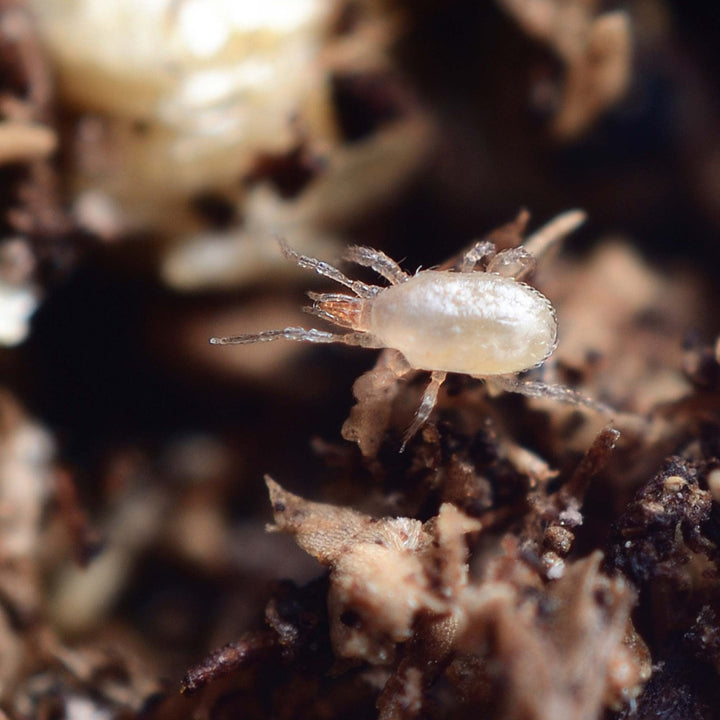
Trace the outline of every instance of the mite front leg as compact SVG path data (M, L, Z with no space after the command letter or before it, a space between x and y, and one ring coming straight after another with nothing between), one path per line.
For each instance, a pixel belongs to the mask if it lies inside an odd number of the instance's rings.
M210 343L215 345L248 344L281 340L327 344L336 343L371 348L378 348L383 347L381 343L371 335L361 332L354 332L339 334L298 327L289 327L282 329L265 331L255 334L244 334L235 336L210 338Z
M360 281L354 281L345 276L341 271L325 262L311 257L300 254L288 246L284 240L278 239L283 256L292 261L301 267L312 270L319 274L347 287L360 297L365 298L373 297L380 291L381 287L368 285Z
M425 390L422 400L411 425L408 428L404 436L400 451L402 453L408 443L425 423L428 419L436 403L439 390L447 376L447 372L436 371L431 372L431 379Z
M411 276L403 270L398 263L381 251L362 246L351 246L344 252L343 258L361 266L370 268L393 285L401 284L407 281Z

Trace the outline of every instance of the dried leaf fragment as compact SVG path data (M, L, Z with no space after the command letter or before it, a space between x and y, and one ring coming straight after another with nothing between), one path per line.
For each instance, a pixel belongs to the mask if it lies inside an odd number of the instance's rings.
M408 368L408 363L397 350L384 350L378 357L376 365L357 379L353 386L353 393L357 403L352 407L348 418L342 426L342 435L344 439L358 444L363 456L371 458L376 457L381 445L384 435L390 424L392 405L399 392L398 379Z
M329 597L330 633L335 651L340 657L361 658L373 664L385 664L392 660L396 644L413 638L415 619L420 612L442 619L451 613L450 598L467 582L466 551L461 536L480 528L479 523L467 517L451 505L443 505L437 518L424 525L418 520L407 518L388 518L376 519L350 509L305 500L286 491L270 478L266 478L277 528L289 532L303 549L331 569Z
M0 164L31 161L45 158L54 152L57 146L57 136L53 129L41 124L10 121L0 122Z
M474 652L491 638L494 646L492 667L502 676L493 680L504 688L502 717L547 720L600 717L604 708L621 698L626 700L638 693L641 682L645 679L644 666L625 642L630 612L635 602L635 593L625 579L606 577L599 568L602 555L598 552L572 564L562 578L549 584L538 593L529 595L519 563L515 563L515 577L491 579L464 592L464 604L469 622L457 641L459 649ZM483 674L488 672L488 666L481 663L478 667ZM507 566L508 558L499 561Z
M575 138L587 129L602 113L620 99L629 85L632 59L632 36L629 17L625 11L615 11L594 15L598 3L579 0L498 0L500 4L528 34L549 46L565 65L565 80L560 105L551 129L558 138L568 140Z

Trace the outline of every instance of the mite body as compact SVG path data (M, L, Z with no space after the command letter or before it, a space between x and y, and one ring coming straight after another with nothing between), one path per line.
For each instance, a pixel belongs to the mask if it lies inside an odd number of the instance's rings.
M350 289L353 294L308 292L313 304L305 310L351 331L340 334L296 327L224 338L211 338L212 344L245 344L283 339L317 343L338 343L373 348L391 348L400 352L406 361L397 367L398 378L414 369L431 371L431 377L414 420L406 432L403 447L427 420L437 400L438 391L448 372L464 373L490 382L499 389L537 397L549 397L609 413L611 409L565 387L518 379L516 374L541 364L556 348L557 324L554 309L546 296L520 280L534 270L537 257L584 220L584 212L572 211L559 216L516 248L497 252L492 241L477 241L464 256L459 271L425 270L409 276L396 262L378 250L356 246L346 249L345 259L372 269L388 282L389 286L370 285L350 279L334 267L317 259L300 255L281 242L281 250L287 258Z
M368 331L386 346L399 350L414 368L486 376L519 372L541 364L555 349L557 334L556 316L550 302L534 288L510 278L485 272L464 273L428 270L417 274L401 285L391 286L369 301Z

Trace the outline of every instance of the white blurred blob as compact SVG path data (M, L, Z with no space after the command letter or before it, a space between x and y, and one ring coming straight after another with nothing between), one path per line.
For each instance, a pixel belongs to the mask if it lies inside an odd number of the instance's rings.
M183 218L177 216L179 203L193 193L234 186L259 152L283 152L296 140L292 119L298 117L322 136L332 132L332 121L318 56L321 48L323 25L332 5L326 0L268 0L259 3L234 0L30 0L58 73L58 89L63 100L77 111L82 124L87 117L99 119L103 125L90 134L79 128L75 151L78 188L104 191L123 208L130 226L182 226Z
M18 238L9 238L0 243L0 345L13 346L22 343L26 338L29 332L30 319L39 304L39 293L31 280L35 265L33 253L26 241Z
M14 287L0 282L0 345L13 346L22 343L26 338L29 332L29 321L39 302L37 294L34 288L26 286L20 287Z
M337 241L318 230L306 215L303 205L282 201L266 186L260 185L248 195L245 205L245 221L242 228L226 233L203 233L189 237L176 245L165 256L162 267L163 278L168 285L183 291L212 288L238 287L262 277L267 277L268 271L274 276L282 273L297 274L297 267L283 258L277 241L277 237L292 237L293 246L306 254L322 256L336 254Z

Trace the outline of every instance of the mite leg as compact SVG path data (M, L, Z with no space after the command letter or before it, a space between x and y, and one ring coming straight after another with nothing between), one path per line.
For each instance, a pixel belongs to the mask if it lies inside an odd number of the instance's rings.
M278 239L282 253L286 258L293 261L301 267L312 270L319 274L343 285L351 290L360 297L367 298L375 296L381 288L374 286L368 285L362 282L352 280L347 277L338 269L327 263L311 257L299 254L294 250L290 248L284 240Z
M539 382L519 379L512 376L494 376L485 379L488 384L506 391L521 394L529 397L548 398L572 405L581 406L606 415L613 416L618 412L607 405L561 385L552 385Z
M464 255L461 267L461 272L472 272L480 261L486 258L490 258L496 254L496 247L494 243L490 241L483 240L475 243Z
M536 269L537 262L534 256L523 247L518 247L502 251L490 259L486 269L487 271L519 280L532 273Z
M284 329L264 331L256 334L245 334L227 337L210 337L210 343L218 345L237 344L251 344L261 342L269 342L277 340L286 340L315 343L335 343L372 348L378 348L383 347L378 340L371 335L361 332L354 332L343 334L338 334L312 329L308 330L300 327L289 327Z
M431 379L425 390L421 403L411 424L405 433L401 447L399 452L403 452L407 444L425 423L429 417L436 403L439 390L447 376L447 372L436 371L431 372Z
M530 254L539 259L561 240L580 226L586 219L586 213L581 210L571 210L559 215L527 238L522 245Z
M350 246L345 252L343 257L347 260L364 267L370 268L393 285L401 284L410 279L410 275L403 270L398 263L384 253L374 249L362 246Z

